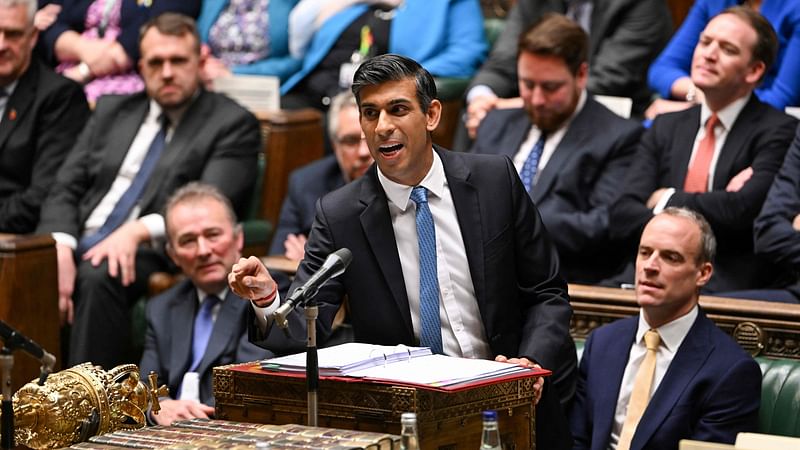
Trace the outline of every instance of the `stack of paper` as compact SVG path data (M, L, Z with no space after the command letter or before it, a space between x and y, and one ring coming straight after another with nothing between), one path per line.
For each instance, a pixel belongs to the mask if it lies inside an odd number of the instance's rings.
M384 365L400 361L407 361L421 356L432 355L429 347L386 346L358 343L348 343L319 350L318 355L318 362L321 376L346 376L363 369L374 367L383 367ZM306 352L261 361L261 367L266 370L296 372L304 372L306 367Z
M320 376L337 376L389 382L397 384L443 388L467 385L505 377L539 375L549 375L550 371L539 369L535 370L518 365L487 360L460 358L432 354L428 347L384 346L356 343L348 343L323 349L318 352L319 370ZM261 361L261 368L270 371L300 373L305 372L306 352Z

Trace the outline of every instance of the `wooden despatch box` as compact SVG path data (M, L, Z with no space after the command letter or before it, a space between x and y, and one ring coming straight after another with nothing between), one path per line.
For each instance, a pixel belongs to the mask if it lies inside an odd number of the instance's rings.
M504 449L535 449L533 394L532 390L535 378L531 375L448 392L420 387L396 386L373 382L344 380L340 378L321 378L318 393L319 426L396 434L400 434L400 417L403 412L417 412L420 442L423 449L448 450L473 450L479 448L482 429L481 411L489 409L497 410ZM307 394L305 378L263 371L256 362L214 368L214 391L217 419L274 424L307 423Z

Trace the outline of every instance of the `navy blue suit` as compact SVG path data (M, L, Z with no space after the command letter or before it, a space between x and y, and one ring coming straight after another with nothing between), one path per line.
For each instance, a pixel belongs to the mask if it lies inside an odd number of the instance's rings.
M271 242L270 254L281 254L285 253L284 242L289 234L302 234L307 236L310 231L315 215L315 205L319 198L345 184L345 180L335 156L331 155L313 162L293 171L289 178L288 191L282 206L277 227Z
M620 194L620 184L633 157L642 129L637 123L621 118L591 98L587 98L585 105L571 122L563 138L540 174L530 193L558 250L562 274L568 282L593 284L616 273L613 261L621 262L623 256L613 257L617 250L607 244L609 223L608 209ZM490 112L481 123L471 152L514 156L527 136L531 126L530 120L524 109L495 109Z
M140 373L144 380L151 370L158 374L160 383L167 384L171 397L175 398L184 376L191 364L192 342L194 320L199 307L196 289L190 280L186 279L170 289L148 301L146 310L147 326L144 351L140 365ZM206 351L196 371L200 374L200 402L214 407L212 383L212 369L217 366L257 360L271 357L272 353L250 343L247 338L247 325L246 318L251 305L229 291L225 299L220 305Z
M734 443L737 433L757 430L761 387L761 374L758 364L699 310L698 316L677 352L660 384L654 393L640 421L631 444L631 450L650 449L676 449L681 439ZM580 365L577 390L570 419L576 449L606 450L608 446L621 382L638 326L638 316L618 320L595 330L587 339Z
M710 293L767 287L775 283L775 270L755 257L753 250L753 222L762 206L768 190L782 162L795 130L797 120L767 105L753 95L744 107L729 131L717 161L711 191L704 193L686 193L683 189L694 141L700 125L700 105L683 111L658 115L651 128L642 135L636 157L624 181L623 194L610 210L611 238L628 247L631 260L628 271L616 281L633 282L632 262L641 232L653 214L646 204L651 194L659 188L672 187L676 189L666 206L685 207L699 212L708 220L719 244L713 275L705 289ZM727 192L726 187L732 178L748 167L753 169L753 175L738 192Z
M800 213L800 127L798 127L794 140L788 151L782 166L770 189L760 214L755 222L755 253L762 255L796 273L800 267L800 233L793 228L794 217ZM800 284L796 283L789 289L800 299Z

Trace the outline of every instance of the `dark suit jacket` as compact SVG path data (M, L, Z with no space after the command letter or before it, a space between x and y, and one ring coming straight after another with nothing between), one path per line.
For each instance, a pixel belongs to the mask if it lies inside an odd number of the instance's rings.
M191 181L200 180L216 186L229 197L240 217L247 205L256 177L257 155L261 148L259 125L255 117L230 99L220 94L202 91L183 116L158 162L142 195L140 215L160 212L166 200L175 189ZM42 209L40 232L65 232L77 238L81 236L85 221L109 189L148 110L150 99L143 93L126 96L105 96L100 99L90 120L58 174L56 182Z
M494 354L525 356L555 371L555 380L564 397L571 397L575 364L573 343L569 333L569 323L572 312L567 299L566 284L559 274L558 258L538 213L526 193L510 160L492 155L473 155L437 150L441 158L460 224L478 304L491 350ZM343 247L351 250L354 259L345 273L322 287L315 299L320 305L319 333L323 341L330 331L330 323L344 295L348 296L350 317L356 341L389 345L400 344L413 345L418 344L413 332L410 312L386 196L378 180L376 167L372 167L364 176L325 196L318 202L316 219L307 244L305 258L299 267L293 288L303 283L321 266L328 254ZM282 333L273 328L268 338L255 332L253 338L277 352L301 348L283 349ZM295 346L303 344L305 320L302 313L296 310L292 318L293 334L302 338Z
M672 25L666 3L661 0L594 0L591 21L589 57L589 91L598 94L632 97L634 101L634 111L641 113L649 102L650 96L646 83L647 69L671 36ZM488 85L499 97L512 97L518 95L516 66L519 36L537 21L546 13L566 13L568 3L563 0L519 0L510 10L505 21L505 27L494 46L487 61L472 80L471 85Z
M632 440L631 449L676 449L681 439L734 443L737 433L757 430L761 387L761 373L757 363L711 321L701 311L680 347L643 415ZM638 316L619 320L595 330L587 340L581 360L577 391L570 417L576 449L606 450L608 445L621 383L638 324Z
M292 172L289 179L288 190L281 209L278 225L272 239L270 254L285 254L284 242L289 234L302 234L307 236L310 231L314 219L316 202L324 195L344 185L345 180L335 156L331 155L306 165Z
M632 259L642 229L652 216L652 211L646 207L647 200L654 191L663 187L673 187L677 190L666 205L685 207L698 211L708 220L717 238L718 248L713 275L707 287L708 292L717 292L760 288L773 284L774 270L753 255L753 222L762 205L770 185L782 162L795 130L797 120L759 101L756 96L752 96L735 121L722 149L715 170L712 191L707 193L687 193L682 191L694 140L700 125L700 105L684 111L659 115L649 130L644 133L635 159L627 175L621 197L611 208L611 238L624 242ZM739 192L726 192L725 188L731 179L747 167L752 167L755 173Z
M787 153L783 164L768 193L762 209L754 224L755 242L755 252L759 254L797 274L800 269L800 233L793 228L793 220L800 212L800 126ZM800 293L800 285L795 275L791 289L796 295Z
M557 255L537 211L523 187L510 159L491 155L471 155L438 149L460 226L477 301L488 342L494 355L527 357L554 371L537 408L544 419L537 421L537 440L541 448L567 448L572 441L557 399L567 404L574 392L575 358L574 345L569 333L569 324L572 313L567 297L566 284L559 274ZM364 176L325 196L317 204L316 218L307 244L305 258L299 267L293 288L305 282L319 268L330 253L341 248L349 248L354 257L345 273L324 285L315 298L319 306L318 335L323 342L330 333L332 319L345 294L350 306L349 315L356 341L388 345L417 345L386 195L378 180L376 165ZM272 327L266 336L255 326L251 326L251 340L277 352L302 349L305 326L304 314L296 309L290 316L291 334L300 340L288 343L278 327Z
M169 387L171 397L175 398L184 375L188 370L191 362L193 327L196 314L199 308L199 303L196 289L190 280L186 279L170 289L148 301L146 309L147 327L143 354L140 365L140 374L145 380L150 371L155 371L159 377L159 383L164 383ZM200 401L213 407L212 369L217 366L250 361L272 357L271 353L250 343L247 338L247 311L251 308L249 303L229 291L225 299L220 305L206 351L197 369L200 376Z
M53 184L57 171L89 117L89 109L82 89L78 84L58 75L34 58L26 72L19 78L15 90L8 100L4 116L0 124L0 232L11 233L32 233L39 222L40 208Z
M615 250L608 245L608 208L617 198L620 192L620 183L632 159L642 128L635 122L621 118L589 97L584 107L571 122L567 131L531 191L531 196L558 250L562 273L568 282L594 283L615 274L611 256ZM473 152L502 154L513 158L528 134L531 124L529 117L523 109L491 110L481 123L476 140L472 148ZM621 256L615 259L620 263Z

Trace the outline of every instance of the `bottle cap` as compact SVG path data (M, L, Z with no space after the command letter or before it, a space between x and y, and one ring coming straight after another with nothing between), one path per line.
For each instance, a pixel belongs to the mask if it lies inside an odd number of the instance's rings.
M417 418L417 417L416 413L410 412L405 412L407 413L402 413L401 418L401 423L414 422L416 422Z
M498 418L497 413L495 410L485 410L487 411L483 411L482 415L484 421L497 421Z

